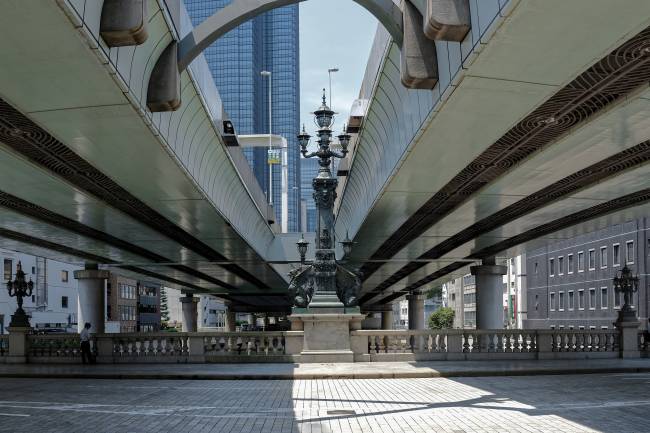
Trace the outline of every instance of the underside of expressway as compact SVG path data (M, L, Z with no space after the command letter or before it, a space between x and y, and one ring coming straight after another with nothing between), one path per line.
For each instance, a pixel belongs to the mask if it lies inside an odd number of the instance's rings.
M634 0L615 10L607 0L546 1L469 1L469 28L461 41L430 40L428 63L435 62L435 79L422 80L430 89L405 87L404 53L423 42L419 34L410 31L407 13L390 6L396 26L378 30L359 97L363 107L346 162L347 174L339 178L336 230L339 240L349 233L356 245L347 259L362 273L361 306L370 310L469 271L467 267L511 255L530 248L647 214L650 147L650 3ZM240 150L225 145L223 108L202 56L184 61L184 43L193 30L185 12L166 9L163 2L147 1L147 40L137 46L111 47L100 35L101 4L87 0L15 2L2 6L0 40L3 62L0 71L0 233L3 247L72 263L92 263L130 275L142 275L188 292L213 294L240 306L243 311L289 311L288 272L299 266L295 234L282 234L272 223L259 186L253 182ZM168 49L179 41L181 50L178 88L181 104L168 113L148 109L149 81ZM396 40L396 31L404 31L404 40Z

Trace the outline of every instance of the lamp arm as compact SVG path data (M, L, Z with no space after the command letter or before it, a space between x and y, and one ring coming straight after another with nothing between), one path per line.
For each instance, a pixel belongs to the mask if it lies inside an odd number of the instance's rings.
M306 158L311 158L316 157L318 156L318 152L313 152L309 153L305 152L304 154L303 152L303 157Z
M335 151L330 150L330 156L333 156L339 159L345 158L345 154L339 153Z

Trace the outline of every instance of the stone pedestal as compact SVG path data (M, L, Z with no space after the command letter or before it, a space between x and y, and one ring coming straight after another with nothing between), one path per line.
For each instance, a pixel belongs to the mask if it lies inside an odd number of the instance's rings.
M105 280L109 278L109 271L97 269L96 265L87 265L85 270L74 271L74 278L78 280L78 332L83 330L85 323L90 323L91 327L90 331L95 334L100 334L105 332Z
M199 298L193 297L190 293L189 295L179 298L182 305L182 332L197 332L197 324L198 316L197 305L199 301Z
M640 358L639 342L638 337L640 322L637 320L628 320L622 321L620 320L614 323L614 324L619 331L619 349L621 358Z
M303 346L300 355L300 362L311 363L354 362L354 355L351 346L350 331L360 329L362 320L366 316L359 313L357 309L346 309L354 311L339 314L333 313L313 313L309 311L296 312L289 317L292 323L292 330L296 330L302 327L304 334Z
M6 363L17 364L23 364L27 362L27 334L33 329L30 327L19 327L11 326L7 328L9 333L8 337L9 347L9 354L6 358Z
M483 259L483 265L470 267L471 274L475 276L476 284L476 328L481 330L490 329L504 329L503 304L503 276L507 271L506 266L496 265L494 259Z

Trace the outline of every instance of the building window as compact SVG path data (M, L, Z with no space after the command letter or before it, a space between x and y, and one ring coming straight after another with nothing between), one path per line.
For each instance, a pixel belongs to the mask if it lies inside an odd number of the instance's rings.
M626 264L634 264L634 241L627 241L626 244Z
M614 303L615 301L614 307L615 309L619 309L621 306L622 300L622 296L623 296L622 292L618 292L614 291Z
M600 265L601 269L606 268L607 266L607 247L601 247L600 250Z
M590 249L588 252L588 262L589 270L594 270L596 265L595 264L595 251L594 249Z
M574 267L573 254L569 254L567 257L568 274L573 274L574 272Z
M606 287L602 287L604 288L601 288L601 309L608 309L608 290Z
M538 262L535 262L534 265L534 274L537 275L538 273Z
M35 275L36 273L36 269L33 265L31 269L31 274Z
M564 273L564 258L565 257L562 256L558 257L558 273L559 275L563 275Z
M62 296L61 301L61 308L66 309L68 308L68 297L66 296Z
M589 309L591 310L595 310L596 306L596 292L595 288L590 288L589 291Z
M612 265L615 266L619 266L620 264L620 244L614 244L613 247L613 261Z
M12 278L12 260L10 259L4 259L4 280L9 282Z
M584 298L584 289L580 289L579 291L578 289L578 309L580 310L584 310L585 301Z
M584 252L580 251L579 253L578 251L578 272L584 272Z
M61 282L68 282L68 271L64 270L62 270L61 273Z
M568 309L571 311L575 310L574 309L574 291L568 291Z
M550 302L549 300L550 311L555 311L555 294L556 293L552 292L550 294Z
M564 311L564 306L565 308L564 301L564 292L560 291L559 294L559 311Z
M549 262L549 274L552 278L554 276L555 272L555 263L554 259L550 259Z

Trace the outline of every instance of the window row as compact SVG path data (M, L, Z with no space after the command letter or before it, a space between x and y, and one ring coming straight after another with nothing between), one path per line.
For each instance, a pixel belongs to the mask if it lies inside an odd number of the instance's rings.
M597 265L597 257L596 250L592 248L587 251L585 263L585 252L580 250L577 254L577 258L574 259L574 254L568 254L565 256L554 257L549 259L549 276L553 277L557 275L573 274L577 266L577 272L584 272L586 263L588 270L595 270ZM601 246L598 252L598 266L602 269L607 268L609 261L608 246ZM634 264L634 241L627 241L625 244L625 264ZM617 243L612 245L612 266L621 266L621 245ZM534 263L534 274L538 274L539 269L538 262Z
M609 291L607 287L602 287L598 290L595 288L591 288L586 291L582 289L577 290L577 295L575 290L552 292L549 295L549 311L572 311L576 309L581 310L589 309L590 310L595 310L599 308L606 311L610 306L609 295ZM623 302L623 294L619 292L614 294L614 308L620 308ZM630 300L631 304L633 304L633 300Z

